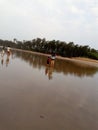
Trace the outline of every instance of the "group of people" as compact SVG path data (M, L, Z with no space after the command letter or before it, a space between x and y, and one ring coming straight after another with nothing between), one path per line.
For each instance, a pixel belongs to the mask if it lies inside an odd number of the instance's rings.
M5 52L9 54L11 53L11 51L10 47L7 47L5 50L5 47L2 47L1 55L3 56L5 53Z
M8 65L9 61L9 57L11 53L11 50L8 46L6 50L3 46L1 53L1 63L3 66L4 60L4 55L7 54L6 63L6 67Z

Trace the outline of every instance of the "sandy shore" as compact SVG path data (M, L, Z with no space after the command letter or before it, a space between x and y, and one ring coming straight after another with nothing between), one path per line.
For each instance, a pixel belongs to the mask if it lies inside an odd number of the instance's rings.
M91 59L89 58L85 58L77 57L69 58L58 56L55 57L58 59L60 59L68 61L75 62L81 64L88 65L86 66L98 67L98 60ZM11 49L14 50L21 51L34 54L46 56L49 56L49 54L47 54L36 52L29 51L25 50L17 49Z
M63 60L71 61L69 62L75 62L79 64L87 66L98 67L98 60L94 60L89 58L75 57L71 58L65 58L58 56L56 57Z

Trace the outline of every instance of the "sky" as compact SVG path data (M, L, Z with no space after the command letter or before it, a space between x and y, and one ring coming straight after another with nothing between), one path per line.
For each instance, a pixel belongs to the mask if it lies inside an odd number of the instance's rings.
M0 0L0 39L7 40L12 40L15 38L20 41L25 40L31 40L39 37L40 38L46 38L46 40L58 40L67 42L74 42L74 44L84 45L88 45L88 46L97 50L98 50L98 35L97 37L98 31L98 0Z

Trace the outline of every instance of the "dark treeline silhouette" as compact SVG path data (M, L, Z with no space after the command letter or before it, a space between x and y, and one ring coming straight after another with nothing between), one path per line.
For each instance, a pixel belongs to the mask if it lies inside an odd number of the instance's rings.
M18 40L14 38L13 41L4 40L0 40L0 46L6 46L4 47L11 46L9 47L20 49L34 51L44 53L51 54L49 53L54 52L58 55L65 57L86 57L98 60L98 51L92 48L91 49L88 45L82 46L83 45L74 44L73 42L65 43L67 42L56 40L58 41L54 40L48 41L44 38L43 39L39 38L34 39L30 41L22 40L24 41L18 41Z

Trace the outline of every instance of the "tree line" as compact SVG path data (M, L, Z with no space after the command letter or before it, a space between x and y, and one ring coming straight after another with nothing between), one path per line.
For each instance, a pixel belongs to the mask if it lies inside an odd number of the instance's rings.
M33 51L49 54L53 52L55 52L57 55L65 57L86 57L98 60L98 51L93 48L91 48L87 45L82 46L82 45L75 44L72 42L67 43L64 41L55 40L47 41L44 37L43 39L39 38L37 38L32 40L26 41L27 40L19 41L18 40L14 38L13 41L4 40L0 40L0 46L6 47L10 46L8 47L20 49Z

